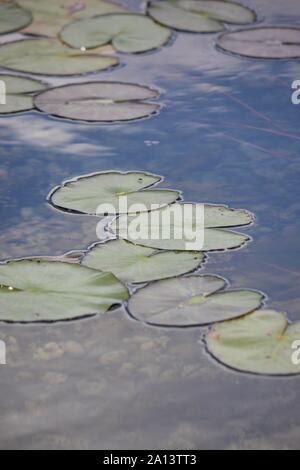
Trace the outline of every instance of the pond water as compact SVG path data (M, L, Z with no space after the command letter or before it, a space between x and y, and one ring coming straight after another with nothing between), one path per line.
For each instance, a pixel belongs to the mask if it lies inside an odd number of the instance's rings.
M143 170L166 176L164 187L182 189L185 200L227 204L235 208L245 208L257 215L255 224L243 230L252 237L253 241L241 250L211 254L202 272L225 276L234 288L238 287L262 290L268 297L268 306L288 313L290 320L299 320L300 240L300 132L299 123L300 107L291 103L291 83L300 78L299 60L277 61L244 59L216 51L214 44L217 36L177 33L170 45L156 52L140 55L121 55L122 65L113 70L91 75L91 79L118 80L149 85L159 89L163 106L159 115L135 122L111 125L87 124L58 119L36 112L0 118L0 182L1 216L0 259L24 257L31 255L60 255L68 251L84 249L96 239L96 218L58 212L47 204L46 197L51 189L70 177L106 170ZM0 325L0 338L7 343L7 366L0 366L1 387L0 410L1 416L0 447L6 449L70 448L75 449L205 449L300 448L299 377L273 378L254 376L231 371L212 360L201 345L204 329L168 329L149 327L129 318L125 311L119 308L105 315L73 322L43 325ZM246 0L246 4L254 8L263 24L300 25L299 0ZM123 1L139 12L140 1ZM51 84L64 83L62 79L52 79Z

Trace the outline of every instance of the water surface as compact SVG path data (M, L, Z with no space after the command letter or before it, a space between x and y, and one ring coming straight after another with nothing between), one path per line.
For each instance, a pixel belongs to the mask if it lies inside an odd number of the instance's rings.
M96 239L96 218L59 213L47 204L46 197L51 189L70 177L105 170L143 170L167 176L163 186L183 190L186 201L221 203L250 210L256 215L256 223L245 230L254 240L241 250L211 254L202 272L226 276L232 287L259 289L267 294L269 307L288 312L290 320L299 320L300 144L299 120L300 107L291 104L291 83L300 77L299 61L264 61L244 59L219 52L214 47L215 35L199 35L179 33L169 46L155 52L136 56L121 55L122 66L112 71L92 75L89 79L120 80L150 85L161 90L163 107L158 116L132 123L105 125L77 123L54 118L35 112L0 118L0 188L1 210L0 259L39 255L60 255L69 250L85 248ZM6 340L8 365L0 368L1 386L0 411L1 415L0 448L149 449L239 448L299 448L300 426L298 393L300 379L258 377L229 371L212 360L201 345L202 329L181 330L152 328L130 319L122 308L103 315L81 321L49 325L0 325L0 339ZM249 0L245 4L255 8L264 24L300 25L298 0L279 1ZM139 11L140 1L124 2Z

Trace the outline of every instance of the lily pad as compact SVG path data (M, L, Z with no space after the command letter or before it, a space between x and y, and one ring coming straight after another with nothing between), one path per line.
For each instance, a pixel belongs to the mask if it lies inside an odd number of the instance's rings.
M186 203L177 203L177 204L148 213L142 214L125 216L121 216L114 221L110 226L111 231L118 237L148 247L167 250L184 250L191 251L198 250L203 251L220 250L236 248L244 244L249 238L245 235L229 230L224 230L221 228L240 226L249 224L252 220L251 214L243 210L233 210L225 206L205 205ZM198 219L196 210L201 206L204 208L204 219ZM198 239L204 243L199 249L195 243ZM136 233L133 229L137 226ZM200 235L203 234L203 240Z
M127 11L124 7L111 2L100 0L77 1L75 0L16 0L17 3L24 8L32 12L34 21L32 23L25 31L27 33L52 37L56 37L63 26L77 19L91 17L95 15L99 15Z
M53 39L28 39L26 40L16 41L0 45L0 66L9 69L36 74L61 76L79 74L103 70L118 64L118 59L115 57L72 50L57 40Z
M204 255L201 253L186 253L184 252L160 251L135 245L131 243L121 240L112 240L105 243L94 245L83 259L82 264L87 267L107 272L111 272L119 279L124 282L135 283L140 283L163 279L187 273L194 270L199 267L204 260Z
M32 20L32 16L30 12L25 10L12 2L5 2L0 4L0 34L5 34L18 31L22 29L30 24Z
M128 291L111 273L103 273L75 264L51 261L35 260L16 260L0 265L0 321L19 322L53 321L68 320L106 312L112 305L120 303L128 298Z
M193 275L189 276L169 279L155 282L145 287L140 289L130 298L128 306L129 310L133 317L141 321L158 326L180 327L201 326L245 315L260 307L263 297L261 293L248 290L229 290L219 291L227 286L225 279L215 276L206 276Z
M91 49L111 43L117 51L128 53L139 53L148 51L163 46L170 38L171 34L170 30L154 22L151 18L138 14L122 13L120 14L114 14L104 15L77 21L68 25L61 31L60 36L63 42L72 47L80 49L83 47L87 49Z
M6 104L0 104L0 114L14 113L23 111L30 110L34 107L33 98L29 93L34 93L42 90L46 88L47 84L37 80L30 79L30 78L13 75L1 74L0 77L0 81L3 81L5 83L6 91Z
M224 23L239 24L246 24L254 22L256 18L256 14L251 10L237 3L227 1L203 0L156 0L150 2L147 11L150 16L163 25L171 27L177 30L182 31L201 33L211 33L221 31L225 29Z
M300 374L300 364L297 365L293 363L292 356L294 352L293 347L294 341L298 341L300 337L300 323L289 324L284 314L271 310L259 310L249 315L240 319L222 323L214 326L207 336L206 341L209 352L219 361L225 365L237 370L256 374L273 375L283 375Z
M251 58L266 59L285 59L300 58L300 29L283 27L258 27L234 32L226 33L219 37L217 42L217 46L224 51Z
M130 172L126 173L118 172L104 172L91 175L84 176L71 180L67 181L61 186L55 189L49 196L49 200L56 208L83 214L98 215L115 215L115 213L129 213L135 209L130 206L137 204L141 204L145 205L145 210L150 210L152 204L166 205L175 201L180 195L180 192L169 190L145 189L156 184L161 181L161 177L154 175L141 172ZM119 207L120 199L123 195L127 200L127 207Z
M160 108L159 104L145 102L146 100L158 98L158 92L147 87L143 87L135 84L110 82L90 82L71 85L67 85L49 90L37 96L35 100L35 104L38 109L52 115L75 120L83 120L89 122L107 122L126 121L143 118L157 112Z

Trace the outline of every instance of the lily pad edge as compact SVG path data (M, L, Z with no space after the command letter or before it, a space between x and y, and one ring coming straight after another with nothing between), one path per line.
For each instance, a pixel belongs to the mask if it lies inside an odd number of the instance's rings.
M126 309L126 304L129 299L131 294L129 290L125 284L121 281L113 274L109 272L97 271L101 274L105 274L110 275L121 285L122 285L127 294L125 299L121 301L111 305L106 311L101 313L97 312L93 312L79 316L69 318L54 320L43 320L25 321L3 320L0 319L0 323L15 325L26 325L45 324L52 325L50 324L68 323L82 320L87 319L94 318L100 315L104 315L112 311L116 308L123 307L124 305ZM55 259L50 259L56 257L46 256L35 256L19 258L10 258L4 261L0 261L1 266L9 264L9 263L27 261L41 261L50 262L56 264L73 264L64 259L65 256L67 260L68 255L79 251L74 250L60 256ZM84 266L79 262L74 264L90 270L93 270Z
M244 316L221 322L216 322L210 325L206 332L202 336L199 341L203 344L206 355L220 366L226 371L230 371L233 373L243 374L247 376L253 376L266 379L266 378L271 379L277 378L278 379L294 378L300 375L300 373L295 374L291 373L282 374L257 372L249 371L236 368L227 364L213 354L210 350L208 346L207 337L209 333L213 330L215 324L227 323L238 320L241 318L251 315L256 312L271 309L266 305L266 301L269 298L263 293L264 297L264 301L262 305L263 308L257 309L244 315ZM277 311L278 315L283 316L287 322L287 327L292 326L295 322L290 320L287 313L281 311ZM127 308L128 299L126 302L126 312Z
M133 286L137 288L132 292L130 292L130 297L124 302L125 306L126 312L131 319L138 322L153 328L171 329L180 330L191 330L197 328L202 330L207 329L202 339L204 341L205 336L211 331L214 325L236 320L247 316L257 311L257 308L231 320L224 320L209 322L204 324L180 325L171 325L156 324L151 322L143 321L133 315L129 307L129 303L133 295L145 288L156 283L174 279L194 277L208 277L217 278L224 282L223 286L207 296L208 297L224 292L238 292L242 290L246 290L250 292L261 294L261 301L260 308L265 305L267 298L266 294L259 290L255 289L242 289L240 288L230 289L230 283L228 279L221 276L207 273L205 274L199 273L198 275L197 270L193 273L187 273L183 275L174 276L170 278L144 283L147 285L141 286ZM211 355L208 350L206 351ZM206 343L205 348L206 350Z
M159 114L160 111L164 105L156 102L152 102L151 100L157 100L161 95L160 90L151 86L127 82L113 81L101 81L97 80L93 81L72 83L68 83L60 86L56 86L50 87L35 94L34 98L35 98L51 90L60 89L75 85L88 85L97 83L101 83L119 85L133 85L140 88L144 88L147 87L157 95L150 98L131 100L128 102L134 102L154 105L157 108L148 115L137 118L125 120L98 121L92 120L91 121L87 120L67 118L59 115L53 114L47 114L37 106L34 99L34 108L41 113L46 115L51 118L54 118L60 121L62 120L69 121L73 123L77 123L97 126L102 125L109 125L135 122L145 120L150 118L155 115ZM79 74L82 76L86 75L90 75L90 73L85 74ZM95 74L98 72L93 72L91 73ZM73 77L73 75L68 77ZM75 77L79 75L74 75ZM121 64L117 64L117 66Z
M236 33L241 33L245 31L248 31L264 29L281 29L279 30L285 29L289 30L292 29L300 31L300 27L295 26L279 25L271 26L273 25L269 25L263 26L260 22L258 26L248 27L236 30L228 30L221 33L218 37L215 42L215 47L218 51L228 55L232 57L236 57L248 60L257 61L264 61L262 60L271 61L287 61L300 59L300 55L295 56L291 57L280 57L276 58L272 57L256 57L249 55L233 52L229 50L224 48L219 44L219 40L220 40L225 36Z
M160 25L170 29L177 33L182 32L186 34L197 35L195 34L202 35L223 35L230 32L235 32L228 29L226 25L234 26L234 25L238 26L242 26L242 23L235 23L227 21L220 20L216 20L224 29L215 32L209 31L202 31L204 32L186 30L181 28L168 26L162 23L157 19L153 17L149 12L150 6L151 8L151 3L158 3L151 0L146 0L145 14L148 15L155 22ZM247 24L259 24L262 20L257 12L253 8L248 5L247 6L242 3L236 2L238 1L233 1L229 0L228 2L237 6L246 8L248 10L253 14L253 22Z
M146 13L145 14L136 12L132 12L128 11L129 12L109 13L101 15L96 15L92 17L79 19L70 23L65 25L59 33L58 38L60 42L71 49L76 50L81 50L71 45L64 41L61 35L64 30L71 24L78 23L85 20L94 18L111 16L120 15L134 15L140 17L145 17L150 19L157 25L169 30L169 34L167 40L162 44L160 46L154 47L146 51L136 52L126 52L115 50L118 54L125 55L125 56L130 55L137 55L152 53L155 51L160 51L162 48L172 44L175 35L173 30L169 27L158 22L156 20ZM113 44L111 40L106 43L101 45L102 46L97 46L93 48L87 48L86 50L91 52L98 47L100 47Z
M63 78L82 77L86 76L95 75L105 71L110 71L122 65L121 64L117 56L109 55L97 54L92 52L88 55L91 56L101 58L107 58L114 59L115 63L112 64L106 68L96 69L89 71L84 72L63 74L59 73L53 74L38 72L33 72L25 71L20 69L8 67L0 64L1 69L5 71L22 73L26 77L30 78L39 77L56 77ZM21 42L32 41L46 40L51 41L59 41L62 45L67 47L57 39L50 37L33 35L26 33L25 37L13 41L2 43L0 43L0 52L2 47Z
M132 173L141 173L139 174L157 178L157 181L141 189L140 192L144 190L155 188L157 185L165 181L165 177L161 175L157 175L147 171L138 170L138 171L131 170L127 171L122 171L112 170L110 171L94 172L89 174L78 176L64 181L59 185L53 188L48 194L46 198L47 203L57 210L71 214L102 218L103 216L95 214L90 214L79 211L66 208L57 205L53 203L52 199L55 193L66 186L70 183L77 182L83 179L87 179L94 176L115 174L120 175L126 175ZM182 191L176 190L179 198L182 198ZM161 188L161 190L175 192L172 190ZM110 225L108 222L108 229ZM111 223L116 219L114 218Z
M133 282L127 282L121 281L125 286L129 286L129 292L132 286L136 291L150 284L164 280L175 278L185 277L193 275L197 275L196 273L203 269L208 262L209 256L206 252L202 252L202 260L200 260L198 266L190 271L180 275L166 277L159 279L151 281ZM107 240L95 242L88 246L88 248L82 252L82 255L79 259L79 264L83 264L82 263L84 259L92 249L102 245L104 245L110 241L117 240L121 240L117 238L111 238ZM176 253L185 253L177 250L169 250L153 248L154 254L175 252ZM129 244L142 247L142 246L126 240L120 239ZM188 252L197 254L199 252L195 251ZM98 269L89 267L89 269ZM110 272L108 271L101 271L104 272ZM203 274L198 273L202 276ZM222 277L220 276L214 276L217 277ZM144 248L149 248L148 246ZM130 300L128 298L127 302ZM72 254L72 252L69 253Z

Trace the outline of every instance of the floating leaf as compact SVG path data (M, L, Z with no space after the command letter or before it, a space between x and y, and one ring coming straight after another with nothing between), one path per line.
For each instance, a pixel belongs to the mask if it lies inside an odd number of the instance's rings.
M161 177L154 175L141 172L130 172L126 173L118 172L105 172L97 174L84 176L72 180L66 181L63 185L52 192L49 197L51 203L57 208L85 214L96 215L115 215L115 213L124 213L131 212L131 206L135 204L141 204L145 205L145 210L150 210L152 204L166 205L175 201L180 195L177 191L167 190L144 190L147 188L161 181ZM121 195L127 198L127 207L119 207Z
M5 2L0 4L0 34L5 34L17 31L27 26L31 23L32 19L31 13L25 10L14 3L7 3Z
M241 24L246 24L254 22L256 18L255 13L249 9L239 4L226 1L202 0L167 0L159 1L155 0L150 2L147 11L150 16L163 25L171 27L177 30L202 33L217 32L224 30L224 23Z
M260 27L223 34L217 41L217 46L223 50L246 57L264 59L283 59L300 58L300 29L283 27Z
M153 248L168 250L185 250L189 251L199 250L204 251L228 249L239 247L247 241L248 237L242 234L227 230L221 230L221 228L245 225L249 224L252 220L252 215L243 210L233 210L225 206L205 205L185 203L178 203L165 208L148 213L128 216L121 216L112 223L110 227L112 231L118 238L122 238L133 242L137 244ZM204 209L204 219L199 219L196 211L201 205ZM202 239L201 234L204 234L202 247L198 248L198 239Z
M55 256L51 256L35 257L25 258L28 260L48 261L52 261L67 263L72 263L79 264L81 260L81 258L85 255L85 251L71 251L61 255Z
M200 276L195 275L191 276L175 278L155 282L137 291L129 300L129 312L137 319L150 324L159 326L181 326L181 327L205 325L244 315L260 307L263 296L258 292L247 290L219 291L226 286L226 281L222 278L215 276Z
M253 219L252 215L248 211L241 209L232 209L224 205L204 204L204 223L206 228L234 227L247 225L251 223Z
M5 83L6 91L6 104L0 104L0 114L13 113L32 109L34 107L33 102L33 97L27 93L33 93L44 89L48 86L46 84L40 81L24 77L4 74L0 74L0 80Z
M240 319L222 323L214 326L207 336L206 341L209 352L218 360L224 364L232 368L240 371L258 374L273 375L277 375L300 374L300 364L296 365L293 363L292 356L295 351L293 348L294 341L299 341L300 337L300 323L289 324L284 314L271 310L259 310Z
M61 31L60 36L63 42L74 48L82 48L91 49L111 43L117 51L128 53L136 53L145 52L163 46L170 38L171 34L170 30L157 24L150 18L146 16L138 14L120 13L122 14L112 14L85 19L69 24Z
M103 313L109 309L112 305L120 303L128 297L127 289L110 273L102 273L89 269L78 264L38 260L30 260L11 261L0 265L0 321L24 322L68 320L94 314Z
M124 282L137 283L147 282L171 277L192 271L199 267L205 256L201 253L195 253L175 252L169 251L165 252L139 246L133 244L122 240L112 240L105 243L94 245L83 259L82 264L91 268L107 272L111 272L119 279Z
M75 51L60 43L60 41L53 39L29 39L27 40L16 41L0 45L0 66L9 69L30 73L48 75L56 75L60 76L87 73L106 69L119 63L116 57L100 55L100 54Z
M63 26L77 19L90 17L97 15L127 11L124 7L116 4L101 0L75 1L77 0L16 0L17 3L24 8L32 12L34 20L32 24L25 30L27 33L47 36L56 37Z
M36 97L35 102L36 107L42 111L55 116L77 120L82 120L92 122L106 122L125 121L143 118L157 112L161 107L157 104L144 102L146 100L159 97L159 93L149 88L127 83L105 82L90 82L72 85L68 85L52 89L45 92Z
M0 80L5 82L6 88L6 94L24 94L37 92L42 90L46 88L47 84L41 81L22 76L6 74L0 74Z

